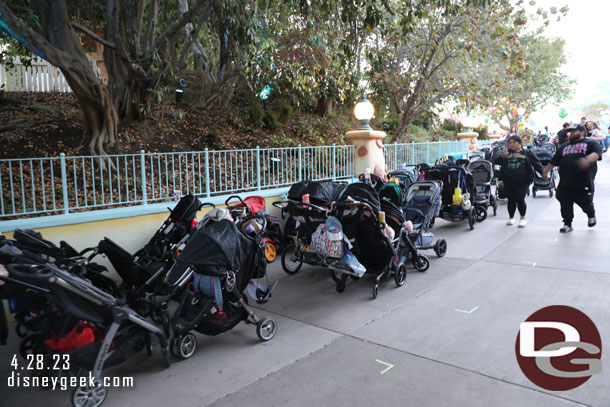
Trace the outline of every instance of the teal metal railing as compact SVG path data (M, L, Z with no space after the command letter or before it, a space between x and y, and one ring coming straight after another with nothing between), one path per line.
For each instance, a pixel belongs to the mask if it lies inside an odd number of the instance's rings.
M159 153L147 153L99 156L66 156L62 153L57 158L0 159L0 187L2 194L0 201L0 220L13 217L63 214L123 206L144 205L172 201L178 193L182 196L189 194L207 198L254 191L271 190L286 187L305 179L315 180L328 179L354 179L354 147L350 145L327 146L307 146L229 150L208 150L193 152ZM466 152L466 143L458 141L394 144L385 145L384 153L389 170L407 164L435 161L445 155Z

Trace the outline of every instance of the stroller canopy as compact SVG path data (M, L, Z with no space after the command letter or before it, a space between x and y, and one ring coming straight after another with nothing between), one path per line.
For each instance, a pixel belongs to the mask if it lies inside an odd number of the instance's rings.
M395 206L401 207L403 203L405 198L403 189L398 185L394 183L388 183L383 186L379 191L379 196L383 202L383 200L392 202Z
M185 220L190 221L196 217L197 212L201 206L201 202L197 198L192 195L187 195L182 198L179 201L171 212L169 216L170 219L175 222L179 222Z
M349 200L361 202L368 204L372 208L377 216L380 209L380 200L378 195L374 187L366 183L361 182L357 182L349 185L347 187L341 194L339 199L343 201L349 201Z
M484 160L478 160L470 162L467 167L467 171L473 174L474 179L476 183L482 182L487 183L492 181L494 172L493 171L493 165L491 162Z
M250 238L240 231L236 224L228 220L223 219L217 222L213 222L207 226L197 231L184 248L177 260L180 262L195 266L196 269L204 274L216 275L220 275L224 274L226 269L239 270L242 264L247 258L255 244L254 240Z
M544 143L540 145L532 148L532 151L540 158L548 158L548 159L552 158L556 151L556 147L554 144L550 143Z
M303 193L310 195L310 202L314 204L324 204L335 201L339 195L345 188L347 184L346 182L336 182L329 180L324 180L322 181L313 181L307 185Z

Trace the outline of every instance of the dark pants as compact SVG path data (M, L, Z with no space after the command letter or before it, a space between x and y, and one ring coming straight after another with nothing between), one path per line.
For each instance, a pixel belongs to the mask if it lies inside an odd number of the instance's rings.
M573 206L575 202L589 218L595 217L595 210L593 202L593 192L592 188L567 188L559 187L557 190L556 197L561 206L561 213L564 223L565 224L571 226L574 215Z
M521 216L525 216L526 212L527 206L525 202L525 197L527 193L529 187L529 183L527 181L522 183L509 183L505 182L504 187L506 196L508 200L507 207L509 214L510 218L513 218L517 207Z

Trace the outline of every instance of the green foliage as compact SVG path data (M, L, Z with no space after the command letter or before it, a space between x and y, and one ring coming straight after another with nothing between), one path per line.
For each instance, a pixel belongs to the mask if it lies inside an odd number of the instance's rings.
M455 122L452 120L448 119L444 119L440 126L440 129L443 130L453 132L451 133L456 134L464 131L464 126L458 121L459 122Z
M281 127L281 124L277 113L273 111L269 110L267 110L264 115L263 121L264 125L264 127L273 130L275 130Z
M428 131L422 127L412 124L408 128L406 134L409 140L415 142L422 142L431 141L431 137Z
M489 139L488 131L488 127L486 126L481 126L473 128L473 131L479 134L478 139L482 140L486 140Z
M291 104L287 99L281 98L276 98L272 105L272 110L277 113L278 118L281 123L286 123L294 118L294 110Z
M265 111L261 103L256 101L250 105L247 115L247 120L250 124L258 127L262 127L264 125Z

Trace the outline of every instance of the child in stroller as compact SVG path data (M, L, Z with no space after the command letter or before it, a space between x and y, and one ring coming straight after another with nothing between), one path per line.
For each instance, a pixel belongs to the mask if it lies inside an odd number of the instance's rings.
M546 191L546 190L551 198L556 190L556 167L549 174L549 178L545 180L540 177L538 173L534 172L534 181L532 189L532 195L535 199L538 190ZM538 156L543 167L547 165L555 154L556 148L555 144L548 142L546 142L532 147L532 151Z
M152 351L150 339L154 334L159 340L164 358L165 366L169 366L169 346L163 331L146 321L131 309L120 305L114 297L98 289L89 282L74 275L53 264L41 262L40 259L13 246L3 245L0 249L0 263L5 265L9 275L0 277L6 284L0 287L0 299L18 298L28 296L40 297L49 304L48 315L40 331L31 339L34 353L45 355L43 361L46 373L52 369L54 359L48 356L54 353L68 354L70 367L73 374L79 375L84 371L89 371L94 384L90 385L89 377L85 386L79 379L80 386L74 389L71 400L73 406L100 406L106 398L107 390L101 380L102 369L122 363L130 354L146 347L150 355ZM68 339L86 330L90 335L89 341L83 341L84 335L72 342Z
M190 331L194 330L207 335L216 335L231 329L241 321L256 323L257 336L264 341L272 339L277 330L277 322L271 317L258 318L248 304L244 292L252 280L266 277L266 264L261 246L262 233L265 229L265 217L249 216L237 223L224 219L210 224L198 230L181 253L177 260L180 267L174 267L168 275L168 279L177 280L173 274L179 274L182 281L194 273L202 274L195 281L216 284L215 288L209 290L199 284L193 286L194 291L187 291L171 320L171 328L174 334L171 344L171 351L176 357L189 358L196 351L197 339ZM263 228L253 234L246 233L245 229L254 218L263 223ZM271 295L274 285L270 288L256 291L257 302L265 302Z
M490 205L492 207L494 216L497 216L497 202L495 196L492 194L491 187L494 175L493 164L488 161L479 159L479 160L472 161L466 166L466 170L472 174L475 184L475 192L473 202L476 210L477 218L477 222L482 222L488 217L487 209Z

